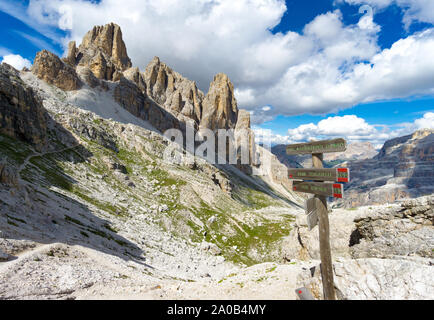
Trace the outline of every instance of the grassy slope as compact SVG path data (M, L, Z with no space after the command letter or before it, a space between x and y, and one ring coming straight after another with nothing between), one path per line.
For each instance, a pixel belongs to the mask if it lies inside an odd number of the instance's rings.
M172 232L176 236L188 238L195 242L208 241L218 245L227 259L249 265L265 261L272 261L276 256L272 253L280 239L290 233L289 223L294 219L290 214L283 214L276 218L257 213L257 211L272 206L289 208L285 203L255 188L239 177L232 181L236 184L232 196L221 192L215 195L213 205L204 201L199 193L192 191L195 196L184 200L184 190L189 190L190 177L203 184L213 184L208 175L182 166L172 165L163 165L153 152L138 153L123 142L117 141L119 149L118 154L91 141L83 139L85 148L94 155L86 161L78 150L73 148L60 153L32 157L22 173L23 179L49 189L53 186L62 189L65 194L72 194L79 198L86 205L90 204L109 215L114 215L126 219L132 214L136 214L138 210L132 210L126 205L108 197L101 196L102 187L109 193L116 193L134 201L135 208L149 208L151 204L158 206L164 205L168 208L166 212L149 212L151 216L160 227ZM1 135L0 144L0 156L19 166L32 151L29 145ZM128 175L136 186L130 189L113 171L109 170L103 158L122 164L127 168ZM142 179L155 182L154 189L163 191L156 195L149 192L143 184ZM156 150L163 147L156 142L149 141ZM212 225L206 222L213 216L218 217Z

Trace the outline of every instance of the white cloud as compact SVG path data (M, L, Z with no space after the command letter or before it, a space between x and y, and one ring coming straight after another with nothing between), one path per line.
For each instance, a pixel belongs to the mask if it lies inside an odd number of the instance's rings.
M367 123L365 119L352 115L329 117L320 121L316 124L312 123L300 125L299 127L287 130L289 135L285 136L273 133L271 130L258 127L253 128L256 134L261 142L265 141L273 144L287 144L337 138L344 138L350 143L364 141L368 141L377 147L383 145L386 140L410 134L419 129L434 129L434 112L426 112L423 117L417 119L411 123L404 123L391 127L384 125L372 125Z
M346 115L344 116L340 116L330 117L319 122L316 125L312 123L299 126L298 128L288 130L288 134L293 140L300 141L305 141L341 137L350 137L354 140L363 140L371 138L375 135L379 135L381 133L373 126L368 124L365 120L354 115Z
M32 64L29 60L24 58L19 55L12 54L8 54L8 55L3 56L2 63L4 62L12 66L16 69L18 70L22 70L25 67L29 68L33 65Z
M239 107L253 111L252 120L257 123L270 120L278 114L291 115L306 113L325 114L360 103L383 99L406 97L411 95L434 93L434 28L401 40L382 52L377 43L380 28L369 14L360 16L360 21L353 25L343 25L341 12L337 10L318 16L305 27L302 33L291 32L272 34L269 30L278 24L286 10L284 0L199 0L129 1L103 0L98 3L80 0L31 0L25 13L14 9L12 1L3 0L0 9L5 8L21 19L29 19L26 23L42 30L47 34L57 28L68 30L71 36L62 41L66 47L68 40L75 40L79 44L84 34L94 26L114 22L121 26L128 51L134 65L144 69L155 54L177 71L196 82L203 91L207 91L209 83L217 72L226 72L234 83ZM369 0L362 2L381 7L391 4L388 0ZM357 5L360 0L344 0ZM263 106L271 106L271 110L263 110Z
M433 112L429 112L424 114L423 118L417 119L414 123L417 129L434 129L434 114Z

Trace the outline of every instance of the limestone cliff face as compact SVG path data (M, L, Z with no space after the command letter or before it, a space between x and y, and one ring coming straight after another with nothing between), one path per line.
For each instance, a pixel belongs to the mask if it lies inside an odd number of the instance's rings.
M81 87L81 82L77 75L75 70L69 65L62 61L59 57L52 53L46 50L41 50L43 51L38 52L34 60L34 63L32 67L32 71L38 78L43 80L50 84L52 84L63 90L67 91L76 90Z
M346 164L350 169L351 181L347 188L345 199L346 206L357 206L365 204L379 204L387 202L392 202L398 199L408 197L416 197L432 193L434 189L432 182L434 178L434 131L429 129L417 131L410 135L393 139L386 142L377 156L370 160L354 161L350 161Z
M199 125L202 114L202 102L204 98L204 94L198 89L195 82L185 78L160 61L159 57L155 57L148 65L143 75L146 85L146 93L156 102L172 113L182 121L191 123L196 127Z
M97 78L102 79L116 81L120 79L122 72L132 67L131 61L127 54L127 50L122 37L122 33L120 27L113 23L102 26L96 26L85 35L78 49L75 48L75 42L69 45L67 60L72 61L76 64L89 67Z
M238 162L237 167L241 170L246 173L251 173L251 169L250 166L258 164L258 158L255 141L255 137L254 133L251 129L250 117L250 113L246 110L241 109L238 113L238 116L235 129L235 135L237 150L237 156ZM248 151L248 159L243 159L243 151L244 153L246 148ZM245 164L246 160L249 161Z
M46 142L46 133L47 129L42 104L36 97L32 89L25 85L21 79L18 71L4 63L0 65L0 133L4 134L9 136L32 144L39 148Z
M209 90L203 101L203 111L200 126L206 128L213 130L220 129L234 129L238 118L238 109L236 100L234 94L234 87L226 74L220 73L215 76L213 81L210 85Z

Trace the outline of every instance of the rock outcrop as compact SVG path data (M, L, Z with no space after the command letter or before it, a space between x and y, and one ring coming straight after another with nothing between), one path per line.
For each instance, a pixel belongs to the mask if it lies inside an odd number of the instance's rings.
M251 130L250 117L250 113L246 110L239 110L235 130L235 140L237 151L237 167L241 170L246 173L251 173L251 166L257 165L259 161L258 159L259 157L257 153L255 141L255 136L253 130Z
M333 209L329 215L330 225L330 240L331 250L334 258L360 259L370 258L393 259L397 257L412 257L420 259L434 259L433 251L434 247L434 196L426 196L415 199L407 200L391 205L384 205L376 207L363 207L354 210L342 209ZM284 256L286 260L297 259L305 260L314 259L320 259L319 244L319 236L317 227L309 231L307 227L306 214L297 217L293 232L284 247Z
M122 37L122 33L120 27L113 23L102 26L96 26L85 35L78 49L75 49L75 43L70 44L68 52L68 60L72 61L81 66L85 66L89 67L95 76L100 79L115 81L119 80L122 72L132 67L131 61L127 54L127 50Z
M429 264L403 259L380 259L373 258L369 259L346 260L333 263L334 281L338 300L422 300L431 299L433 292L432 268ZM320 268L320 264L304 271L298 277L298 283L297 287L306 287L311 292L315 299L323 299L323 293Z
M432 250L434 249L434 197L425 197L404 201L398 210L390 210L387 212L374 212L367 216L354 219L356 229L352 233L350 243L352 257L357 258L373 257L382 258L390 258L394 256L417 256L429 258L434 258L434 254Z
M204 98L204 94L198 89L195 82L185 78L160 61L159 57L155 57L148 65L143 75L146 85L146 94L156 102L172 113L178 118L183 121L192 124L196 129L201 121L202 111L202 102Z
M212 130L223 129L234 129L238 118L238 112L237 103L234 94L234 87L227 75L219 72L214 78L213 82L211 82L209 90L203 101L203 111L200 126L203 128L207 128Z
M33 90L23 83L20 77L19 72L7 64L4 63L0 65L0 133L4 134L9 136L32 144L39 148L45 143L47 130L43 107L41 103L37 98Z
M38 52L35 58L34 63L32 67L32 72L40 79L45 81L50 84L54 85L59 88L66 91L76 90L80 88L81 82L77 75L75 70L69 65L62 61L59 57L52 53L46 50L41 50L43 51Z
M182 123L172 114L159 106L155 102L148 98L146 94L142 92L135 82L129 80L122 76L114 91L114 99L123 107L135 116L147 121L156 128L162 132L173 128L182 129L183 127Z

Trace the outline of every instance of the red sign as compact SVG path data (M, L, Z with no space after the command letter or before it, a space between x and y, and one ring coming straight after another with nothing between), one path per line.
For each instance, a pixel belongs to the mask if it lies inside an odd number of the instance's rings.
M341 184L333 184L333 197L338 198L343 198L343 185Z
M349 169L347 168L338 168L337 171L337 179L338 177L337 181L340 182L349 182Z

